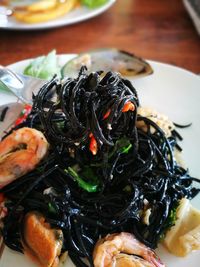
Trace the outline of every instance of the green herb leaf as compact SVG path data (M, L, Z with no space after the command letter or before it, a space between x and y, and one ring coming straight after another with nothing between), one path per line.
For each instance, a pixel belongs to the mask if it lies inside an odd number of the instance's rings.
M121 153L123 153L127 154L132 147L132 144L129 144L129 145L121 148Z
M48 209L50 213L52 213L56 214L57 212L57 211L53 204L49 202L48 205Z
M109 154L109 158L113 156L114 154L119 153L125 153L127 154L132 147L132 145L130 141L130 140L125 137L120 138L122 139L117 140L114 146L114 148L110 155Z
M80 187L88 192L96 192L98 189L98 184L94 184L88 183L81 178L77 172L75 172L73 168L69 167L68 166L68 170L67 170L72 177L74 177L74 178L78 183Z

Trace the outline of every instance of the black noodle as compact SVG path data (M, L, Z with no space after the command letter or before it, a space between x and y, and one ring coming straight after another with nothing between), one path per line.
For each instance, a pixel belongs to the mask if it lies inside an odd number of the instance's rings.
M200 191L191 184L198 179L189 176L188 171L179 166L174 157L174 149L179 147L176 141L181 138L176 131L172 132L172 136L167 138L161 129L153 122L145 117L137 116L137 109L139 103L136 91L129 81L122 79L118 74L109 72L102 78L102 72L88 74L83 66L77 79L67 79L61 83L55 78L45 85L34 98L33 110L25 122L15 128L26 127L36 128L44 133L50 145L49 155L34 170L0 190L9 199L7 203L8 213L4 220L3 236L6 245L15 250L22 251L20 234L22 221L26 213L32 210L41 212L52 226L61 229L64 235L63 251L68 250L69 255L76 266L93 266L92 253L95 244L99 237L111 233L125 231L132 233L142 242L152 248L156 247L161 237L169 227L167 222L171 212L177 206L180 199L184 197L191 199ZM98 150L94 156L89 149L91 132L95 138ZM147 132L136 128L136 120L145 122L147 128ZM143 220L145 209L151 209L148 226ZM124 112L123 107L128 103L134 104L134 110ZM82 182L76 179L74 172L82 177ZM49 194L44 194L44 189L50 189Z
M3 121L4 121L6 114L9 109L9 107L5 107L2 111L0 115L0 122Z

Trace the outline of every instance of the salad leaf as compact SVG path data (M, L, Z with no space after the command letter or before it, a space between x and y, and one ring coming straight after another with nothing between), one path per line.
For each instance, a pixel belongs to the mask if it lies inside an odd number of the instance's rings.
M59 78L61 76L60 71L60 69L58 65L56 56L56 52L57 51L53 50L46 56L42 56L38 57L35 59L25 68L24 73L26 75L43 79L50 79L56 74L57 74Z
M103 5L109 1L107 0L82 0L82 4L90 8L95 8L100 6Z

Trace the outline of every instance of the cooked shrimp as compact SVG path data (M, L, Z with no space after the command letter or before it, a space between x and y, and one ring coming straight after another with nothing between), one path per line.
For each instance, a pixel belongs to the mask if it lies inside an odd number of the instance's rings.
M52 229L47 221L46 223L45 217L41 214L37 212L29 212L25 217L24 224L24 228L22 241L25 253L35 261L40 264L41 267L54 267L58 266L59 262L59 256L60 256L63 243L63 235L62 230L58 229Z
M139 257L133 255L129 255L121 253L116 256L116 263L115 267L150 267L155 266L153 265L147 261Z
M46 154L48 150L48 143L43 133L35 129L25 127L12 132L9 136L8 136L0 142L0 188L8 184L14 180L34 169L39 162L43 159Z
M120 267L124 266L131 267L164 267L165 265L161 263L159 258L157 256L154 251L147 247L136 239L132 234L124 232L119 233L108 235L104 238L99 240L96 245L93 254L94 267ZM140 256L138 257L132 255L134 255ZM142 257L143 259L138 258ZM125 255L125 253L129 255Z

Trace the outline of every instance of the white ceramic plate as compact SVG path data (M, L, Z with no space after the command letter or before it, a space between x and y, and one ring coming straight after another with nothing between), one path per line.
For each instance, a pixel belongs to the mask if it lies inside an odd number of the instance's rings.
M200 177L199 150L200 152L200 110L199 106L200 92L200 77L188 71L169 65L151 61L149 61L154 70L154 74L150 76L138 79L132 81L138 92L140 101L143 106L148 106L153 107L169 116L173 121L182 124L192 123L191 127L179 130L184 139L181 145L183 149L183 158L190 171L190 174L196 177ZM192 254L185 258L178 258L168 253L162 246L156 251L167 267L198 267L200 259L200 251L192 253ZM34 267L36 266L22 255L7 248L5 248L0 263L0 267ZM8 93L0 92L0 105L10 102L16 101L16 97ZM24 68L29 62L29 60L25 60L11 65L10 66L14 71L22 72ZM63 55L58 57L59 63L61 66L76 55ZM193 205L200 209L200 195L192 200ZM66 267L70 267L74 266L69 259L68 259L64 266Z
M52 28L69 25L84 21L88 19L92 18L104 12L108 9L114 4L116 0L108 0L108 2L104 5L94 9L89 9L83 6L79 7L75 9L63 16L57 19L45 22L32 24L23 23L16 20L12 17L9 17L7 23L6 23L2 25L1 24L0 22L0 28L6 29L17 30L32 30L45 29Z

